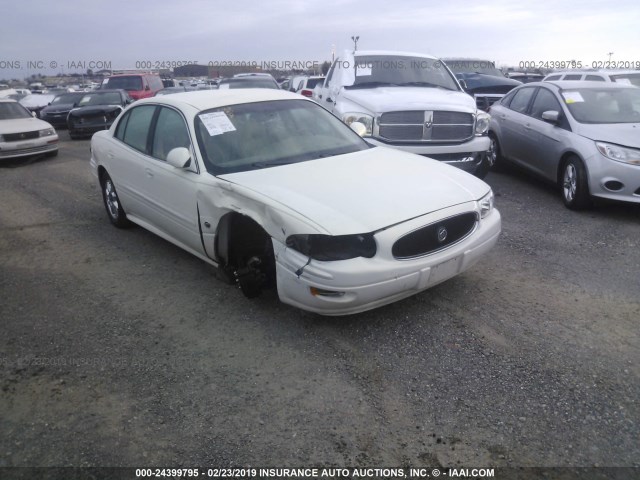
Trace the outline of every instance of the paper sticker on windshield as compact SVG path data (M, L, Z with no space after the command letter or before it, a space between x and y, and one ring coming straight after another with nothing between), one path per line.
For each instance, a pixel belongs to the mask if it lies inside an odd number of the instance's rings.
M563 92L562 94L565 100L565 103L570 104L575 103L584 102L584 100L580 93L581 92L573 91L569 91L567 92Z
M372 68L371 64L356 64L356 75L357 77L362 76L371 76L372 74Z
M627 78L619 78L615 79L615 81L616 83L626 85L632 85L631 80Z
M214 136L224 134L224 133L237 130L224 112L212 112L214 113L201 114L199 117L206 128L210 136Z

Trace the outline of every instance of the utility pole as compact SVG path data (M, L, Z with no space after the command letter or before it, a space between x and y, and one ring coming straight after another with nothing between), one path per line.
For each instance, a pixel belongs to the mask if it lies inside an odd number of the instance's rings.
M357 51L357 44L359 40L359 36L352 36L351 38L354 43L354 52Z
M611 56L615 53L613 52L609 52L608 54L609 58L609 63L611 60Z

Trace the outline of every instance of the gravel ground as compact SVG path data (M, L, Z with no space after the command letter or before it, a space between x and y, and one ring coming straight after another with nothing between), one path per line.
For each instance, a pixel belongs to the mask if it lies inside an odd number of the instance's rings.
M516 172L490 173L486 180L493 188L503 217L503 233L497 246L472 270L417 296L370 312L343 318L325 318L281 304L272 292L247 301L237 289L216 279L214 269L144 229L117 230L109 224L88 165L89 141L64 141L58 157L26 162L4 162L0 171L0 319L0 466L282 466L419 467L640 466L640 328L640 205L601 205L585 214L568 211L553 188Z

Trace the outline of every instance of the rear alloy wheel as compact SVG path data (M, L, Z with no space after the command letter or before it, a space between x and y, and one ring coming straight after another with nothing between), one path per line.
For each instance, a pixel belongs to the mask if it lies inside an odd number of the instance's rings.
M586 170L581 160L575 156L571 156L565 162L563 167L561 185L564 204L570 209L577 210L585 209L591 207L591 202L588 185Z
M123 209L112 180L109 175L105 173L102 182L102 192L104 204L109 218L112 224L119 228L125 228L130 226L130 221L127 219L126 214Z

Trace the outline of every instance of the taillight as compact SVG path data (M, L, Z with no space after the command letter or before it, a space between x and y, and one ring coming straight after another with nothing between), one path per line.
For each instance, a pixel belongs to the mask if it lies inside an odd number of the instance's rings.
M309 89L302 89L300 92L300 94L306 97L312 97L313 91Z

